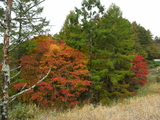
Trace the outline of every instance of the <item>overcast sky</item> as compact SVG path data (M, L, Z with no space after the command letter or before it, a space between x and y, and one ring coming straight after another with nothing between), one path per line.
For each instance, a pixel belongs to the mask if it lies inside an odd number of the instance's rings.
M135 21L139 24L147 29L149 29L153 35L154 36L159 36L160 38L160 0L101 0L102 5L104 5L106 9L113 3L120 7L123 13L123 17L127 19L131 22ZM50 24L53 25L55 25L51 28L51 32L49 33L53 34L58 33L61 28L62 27L66 17L69 13L70 10L74 10L75 6L76 7L80 8L82 0L46 0L42 5L44 6L44 10L43 15L47 17L48 20L50 20Z

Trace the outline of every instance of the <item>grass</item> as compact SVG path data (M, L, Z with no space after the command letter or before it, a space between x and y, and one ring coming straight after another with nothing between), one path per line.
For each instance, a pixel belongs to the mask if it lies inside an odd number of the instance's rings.
M156 120L159 118L160 118L160 95L158 94L152 94L154 95L149 95L141 97L138 97L127 99L124 101L120 103L116 103L115 105L109 107L100 105L96 107L95 107L92 105L85 105L84 107L80 108L81 107L76 107L73 109L66 112L60 112L56 113L56 111L52 110L42 110L44 111L38 110L40 111L36 110L39 112L35 117L34 119L33 118L29 120Z
M26 106L26 115L32 116L24 119L25 120L156 120L160 119L160 83L156 83L156 77L158 73L154 70L151 72L153 73L148 76L150 80L148 84L139 89L136 96L117 103L115 103L111 106L104 106L100 105L96 106L96 107L90 104L91 105L86 105L82 107L78 107L78 106L73 109L68 110L64 112L56 112L55 110L47 109L44 110L40 109L34 105ZM32 113L32 112L34 113L34 118ZM23 119L19 118L22 120L24 120ZM15 120L14 119L11 119L11 120ZM15 119L16 120L18 120L19 119Z
M98 107L93 107L93 105L87 105L80 109L76 108L72 110L62 114L56 118L57 117L51 117L50 120L89 120L155 120L158 118L160 118L160 96L155 95L151 95L149 96L133 99L129 99L131 100L121 103L119 103L116 105L109 107L99 105Z

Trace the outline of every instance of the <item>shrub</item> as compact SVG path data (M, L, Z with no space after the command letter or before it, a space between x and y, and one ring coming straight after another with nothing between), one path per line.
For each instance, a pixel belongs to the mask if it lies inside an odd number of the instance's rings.
M138 87L144 85L148 82L147 75L149 74L148 67L149 69L147 62L143 61L144 59L142 55L137 55L134 60L133 62L132 69L132 70L134 73L133 79L130 81L131 87L132 85L132 90L134 90L138 88L140 88Z

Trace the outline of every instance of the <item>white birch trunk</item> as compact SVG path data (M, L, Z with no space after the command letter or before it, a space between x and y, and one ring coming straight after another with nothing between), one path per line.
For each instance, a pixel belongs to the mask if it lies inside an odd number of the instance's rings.
M9 58L9 52L8 52L10 36L10 30L11 16L12 0L7 0L5 3L6 10L5 17L4 25L5 25L4 41L3 51L3 55L2 70L1 69L2 73L2 103L1 110L2 116L2 120L8 120L8 110L9 98L8 89L10 82L10 73Z

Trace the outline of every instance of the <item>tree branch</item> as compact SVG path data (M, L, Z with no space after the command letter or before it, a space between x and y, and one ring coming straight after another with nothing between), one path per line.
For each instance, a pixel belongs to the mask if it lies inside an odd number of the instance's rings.
M17 74L10 78L11 79L13 79L18 76L21 72L20 70Z
M41 79L35 84L29 88L22 91L10 97L9 96L10 101L12 101L18 96L34 88L41 82L46 78L47 78L47 77L49 74L51 70L51 68L50 68L47 74L45 75L47 76L45 76Z
M6 25L0 21L0 25L5 29L6 29Z
M10 70L10 72L11 72L20 68L22 67L20 66L18 66L18 67Z
M14 18L11 20L19 21L24 20L28 20L28 18ZM31 20L35 19L33 20L43 19L41 18L30 18Z
M22 91L25 87L27 84L24 84L24 85L21 90ZM12 99L9 103L10 103L16 99L16 97Z
M0 99L0 109L2 105L2 99ZM1 120L1 119L0 118L0 120Z
M17 40L14 43L12 43L12 45L9 46L13 48L9 48L9 50L8 51L10 52L11 51L14 49L20 44L23 42L21 41L22 40L22 38L19 39ZM18 44L15 44L17 41L21 41L21 42L19 42ZM28 35L29 35L29 33L24 38L27 38ZM12 47L13 44L13 47ZM14 38L15 39L15 38ZM15 44L15 45L14 44Z
M41 1L36 4L34 4L34 5L30 7L21 14L21 16L23 16L30 10L36 6L40 4L46 0L43 0ZM18 3L21 4L21 2Z
M29 18L26 14L25 16L28 20L32 26L34 30L35 29L40 35L40 33L37 29L33 24L31 20L33 18Z

